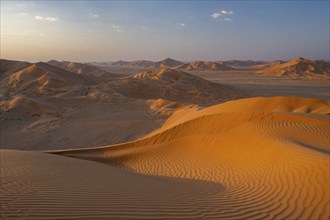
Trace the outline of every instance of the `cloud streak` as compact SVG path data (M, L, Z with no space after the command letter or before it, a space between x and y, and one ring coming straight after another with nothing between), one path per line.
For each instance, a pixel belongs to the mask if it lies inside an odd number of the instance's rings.
M224 10L221 10L221 14L226 15L232 15L233 13L233 11L232 10L228 11Z
M221 11L213 13L211 16L212 17L215 19L221 18L223 16L230 16L234 14L235 13L231 10L221 10ZM226 21L232 21L233 19L226 17L223 19Z
M58 20L60 18L56 17L44 17L37 15L35 17L36 20L45 21L54 22Z
M118 25L112 25L112 30L119 33L124 31L122 29L122 28Z
M183 23L178 22L177 25L182 27L187 26L185 25L187 24Z
M214 12L211 16L215 19L221 16L222 16L222 14L217 12L215 14Z
M99 18L99 15L97 14L90 13L90 17L95 18Z

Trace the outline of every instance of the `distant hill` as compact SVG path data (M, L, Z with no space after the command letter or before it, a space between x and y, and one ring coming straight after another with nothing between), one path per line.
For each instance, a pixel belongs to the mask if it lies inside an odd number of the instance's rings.
M139 61L134 61L130 62L126 61L119 61L109 64L109 66L116 67L130 67L135 68L133 67L140 68L155 68L155 63L153 61L143 60L137 60Z
M18 61L2 59L0 61L0 76L2 77L8 74L18 71L27 67L31 65L31 63L26 62L22 61Z
M264 64L266 64L266 62L262 61L258 61L248 60L244 61L240 60L230 60L226 61L220 61L217 63L221 63L225 65L233 68L244 67L252 67Z
M178 66L184 64L183 62L175 60L170 58L167 58L163 60L155 63L155 67L158 68L173 68Z
M156 62L151 61L147 60L127 61L120 60L112 63L108 63L107 67L111 69L111 67L114 68L134 68L150 70L154 70L164 68L173 68L175 67L183 64L183 62L175 60L170 58L166 58L166 59Z
M80 85L87 84L87 81L79 75L51 65L41 62L37 62L39 63L31 64L25 68L15 72L9 75L7 80L12 89L14 88L17 92L24 92L24 94L33 94L37 93L42 94L54 94L63 92L68 91L63 88L71 88L75 85Z
M289 76L293 78L297 78L320 79L330 79L330 62L328 61L316 60L310 60L299 57L297 59L285 62L281 62L275 63L269 66L270 67L260 71L256 72L264 75L277 76Z
M63 69L74 73L79 74L86 76L101 76L109 78L114 78L118 77L118 75L108 72L100 68L89 64L73 62L63 61L62 62L54 60L51 60L46 63Z
M233 68L217 62L205 61L195 61L188 63L175 67L175 69L177 69L187 71L196 71L215 70L233 70Z
M129 97L141 99L157 99L159 98L182 103L189 104L194 103L200 105L208 105L211 103L219 103L225 98L238 95L239 97L240 93L226 86L210 82L201 78L185 72L173 69L161 69L161 70L142 72L122 79L118 81L110 82L109 85L119 93Z

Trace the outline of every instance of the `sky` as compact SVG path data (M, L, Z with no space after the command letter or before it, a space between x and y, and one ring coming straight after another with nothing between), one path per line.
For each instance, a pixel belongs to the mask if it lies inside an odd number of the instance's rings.
M150 60L157 61L169 57L183 61L200 60L229 60L233 59L246 60L286 60L302 57L310 59L322 59L329 60L329 38L329 1L325 0L257 1L228 1L174 1L150 1L48 1L1 1L1 58L34 62L55 59L82 62L96 61L139 60Z

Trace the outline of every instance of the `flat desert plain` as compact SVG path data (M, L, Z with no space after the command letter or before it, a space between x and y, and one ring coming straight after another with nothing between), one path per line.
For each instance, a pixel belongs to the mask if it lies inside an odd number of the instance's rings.
M264 75L249 70L239 71L209 62L188 65L177 62L156 63L157 66L175 64L178 68L163 68L131 74L111 73L111 69L87 73L68 69L66 63L61 67L45 63L32 64L16 61L1 60L1 151L0 196L1 219L233 219L330 219L330 159L330 117L329 82L327 78L315 79L313 73L307 72L308 78L293 78L289 75L282 76ZM194 68L218 68L222 70L199 70L189 71Z

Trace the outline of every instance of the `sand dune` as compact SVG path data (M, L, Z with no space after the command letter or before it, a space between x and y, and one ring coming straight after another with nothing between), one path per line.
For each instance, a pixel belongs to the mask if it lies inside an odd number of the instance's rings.
M178 66L183 64L183 62L169 58L166 58L166 59L156 62L145 60L131 61L126 61L120 60L109 64L110 67L126 67L135 68L133 67L139 68L152 69L171 68Z
M183 62L169 58L167 58L163 60L158 62L155 62L155 67L160 68L172 68L180 65L184 63Z
M221 63L208 61L194 61L189 63L188 63L177 66L174 68L177 69L187 71L199 71L216 70L232 70L234 69Z
M129 62L127 61L120 61L122 60L114 62L110 64L109 65L109 66L116 67L130 67L135 68L133 67L140 68L148 68L152 69L157 67L155 67L155 62L146 60L141 60Z
M14 73L10 75L9 80L9 84L19 92L24 92L25 95L37 93L44 94L53 94L62 93L67 91L66 87L70 87L74 86L87 84L86 80L77 75L59 68L40 62L41 63L32 64L28 67Z
M98 82L106 81L121 77L119 75L111 73L89 64L72 62L64 61L60 62L55 60L51 60L46 63L63 69L80 75L83 75L85 79L88 79L89 81Z
M216 84L198 77L185 72L172 69L162 69L160 70L143 72L135 74L126 78L124 78L119 81L110 82L109 85L118 92L128 97L143 99L156 99L160 98L176 102L180 102L186 104L211 105L236 97L243 97L243 94L237 90L218 84Z
M58 151L50 153L87 160L80 160L37 153L2 151L4 163L1 180L6 184L13 181L16 188L24 184L20 176L26 176L24 180L30 182L19 193L15 193L15 188L3 187L1 204L5 211L3 217L17 209L26 215L42 218L48 216L55 217L69 215L73 218L83 218L82 212L86 218L142 218L233 219L326 219L330 218L329 205L329 133L329 116L324 107L329 106L329 102L315 99L286 98L279 97L271 99L258 98L235 101L197 111L189 111L189 119L179 122L170 118L167 125L151 135L136 141L117 145L86 149ZM310 106L315 112L296 113L292 110L306 105ZM286 111L277 112L277 106L280 102L291 107ZM45 181L37 180L47 172L51 172L56 178L51 177ZM21 161L27 159L32 162L22 167ZM33 175L25 175L33 170ZM260 104L267 106L261 109Z
M3 77L10 73L16 72L27 67L31 65L30 63L21 61L17 61L2 59L0 59L0 76Z
M290 61L282 63L280 62L276 65L272 65L264 70L258 71L257 73L265 75L276 76L289 76L295 78L318 79L330 79L330 63L327 61L317 61L309 60L302 58L297 58L297 59Z
M226 61L218 61L218 63L221 63L227 66L234 68L243 68L252 67L264 65L267 63L265 61L261 61L245 60L228 60Z

